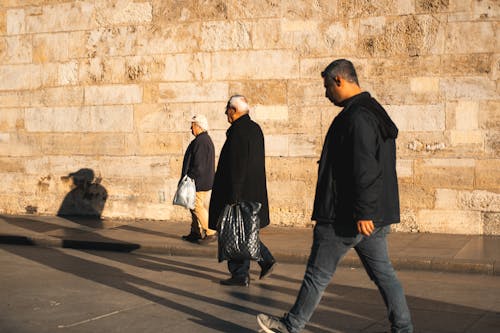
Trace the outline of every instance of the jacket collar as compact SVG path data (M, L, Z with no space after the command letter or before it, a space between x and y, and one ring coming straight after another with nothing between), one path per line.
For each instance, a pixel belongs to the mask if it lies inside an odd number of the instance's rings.
M226 133L227 134L229 134L231 130L241 125L242 124L247 122L251 120L251 119L249 115L250 114L246 114L242 116L241 117L234 121L228 129Z

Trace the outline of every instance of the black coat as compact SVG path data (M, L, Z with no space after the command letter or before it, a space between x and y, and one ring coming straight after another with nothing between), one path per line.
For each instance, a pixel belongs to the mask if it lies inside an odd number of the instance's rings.
M223 210L226 204L232 204L238 201L252 201L261 203L262 205L259 215L261 228L269 225L269 212L266 179L264 137L261 129L259 125L250 119L249 115L245 115L235 120L226 133L227 137L221 151L216 172L211 196L209 212L209 229L216 229L218 217Z
M396 171L396 149L395 140L397 136L398 130L381 105L366 92L353 97L344 102L344 108L334 120L328 131L319 163L318 176L312 219L320 223L332 223L339 234L348 235L357 235L356 223L360 220L373 220L376 227L399 222L400 216L398 186Z
M192 140L188 147L184 156L181 179L186 174L195 181L196 191L208 191L212 189L215 170L215 151L213 142L207 132L202 132Z

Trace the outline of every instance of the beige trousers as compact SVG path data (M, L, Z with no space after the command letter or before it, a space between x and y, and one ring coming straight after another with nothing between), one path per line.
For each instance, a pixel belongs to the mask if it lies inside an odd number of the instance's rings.
M198 191L196 193L195 206L193 210L190 210L192 216L191 233L199 235L202 237L214 235L216 232L208 228L208 200L210 195L210 191Z

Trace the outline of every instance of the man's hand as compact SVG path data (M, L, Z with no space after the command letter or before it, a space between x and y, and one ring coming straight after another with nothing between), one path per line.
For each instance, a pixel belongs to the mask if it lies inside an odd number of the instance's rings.
M372 220L361 220L357 222L357 228L359 233L365 236L370 236L373 231L375 228L375 227Z

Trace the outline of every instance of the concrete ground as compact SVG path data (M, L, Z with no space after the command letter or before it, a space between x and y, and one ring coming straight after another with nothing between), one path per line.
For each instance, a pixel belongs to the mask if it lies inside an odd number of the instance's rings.
M217 256L217 247L215 243L205 246L181 241L180 236L189 232L189 223L169 221L143 221L103 220L30 215L22 216L0 215L0 243L83 249L94 249L140 253L152 253L213 258ZM482 236L414 233L393 233L388 236L389 250L394 266L398 269L409 269L493 275L500 275L500 236ZM309 254L312 241L312 228L289 228L269 226L261 231L261 238L279 262L305 263ZM341 264L350 267L360 267L360 263L353 250L343 260Z
M304 271L304 265L280 263L269 279L258 280L257 264L252 266L250 287L227 287L219 285L218 281L228 276L225 263L219 263L213 258L186 257L147 253L126 253L26 246L0 245L0 333L93 332L125 333L148 332L246 333L258 331L255 315L261 312L280 315L289 310L295 299ZM491 275L436 272L417 270L400 270L398 274L405 290L417 333L500 333L500 277ZM362 269L343 267L338 270L305 332L325 333L388 332L389 327L382 298Z

